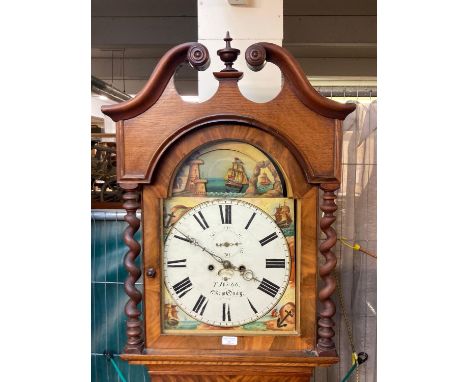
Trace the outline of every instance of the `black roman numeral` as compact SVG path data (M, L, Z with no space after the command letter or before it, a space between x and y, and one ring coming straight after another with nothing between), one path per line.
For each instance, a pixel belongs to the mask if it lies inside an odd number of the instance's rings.
M198 212L199 217L198 218L196 214L194 215L193 216L203 229L204 230L208 228L209 228L209 226L206 221L201 211Z
M285 268L285 259L266 259L266 268Z
M176 235L173 236L176 238L190 243L191 241L191 240L185 237L180 236Z
M174 267L172 268L179 267L186 267L186 259L181 259L183 260L176 260L168 261L167 263L169 268L170 267Z
M223 311L222 315L223 321L231 321L230 308L229 304L223 303Z
M231 224L231 205L224 205L224 215L223 213L223 209L221 205L219 205L219 207L221 219L222 224Z
M201 294L192 310L196 313L198 313L202 316L204 312L208 301L205 296L202 295ZM198 312L200 311L200 313ZM201 309L201 312L200 310Z
M256 309L253 305L249 299L248 300L249 304L254 313L256 314L258 313Z
M256 214L255 211L250 218L246 226L245 227L246 231L248 229Z
M192 289L192 284L189 278L189 276L181 281L175 284L173 287L174 290L180 299L182 297Z
M278 237L276 233L276 232L273 233L267 236L259 241L262 246L263 246L267 244L272 241Z
M280 287L267 279L263 278L258 288L258 289L271 296L271 297L275 297L278 292L280 288Z

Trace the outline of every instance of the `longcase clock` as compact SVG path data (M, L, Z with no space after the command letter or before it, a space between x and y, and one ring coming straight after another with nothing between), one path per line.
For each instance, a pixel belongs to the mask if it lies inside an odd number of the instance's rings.
M206 70L210 62L207 49L200 43L181 44L169 50L159 62L145 87L132 99L117 105L103 107L103 112L117 122L118 180L124 191L127 227L123 236L129 248L124 260L128 275L124 288L130 299L126 306L127 343L122 358L134 364L146 365L153 381L302 381L309 381L314 368L338 362L333 336L335 306L331 298L336 286L331 274L337 262L332 249L337 240L333 228L336 192L340 185L341 121L354 109L354 105L336 103L321 96L312 88L296 61L285 49L270 43L257 43L246 49L245 58L250 69L258 72L268 62L279 66L284 78L282 89L277 97L267 103L256 103L244 98L237 87L244 74L232 67L240 51L231 47L231 38L226 36L226 46L217 52L225 67L214 75L220 84L213 98L201 103L185 103L174 88L173 75L178 66L185 61L197 70ZM133 235L142 228L144 289L143 294L134 286L142 273L136 262L142 249ZM325 240L319 245L319 230L324 232ZM141 207L142 222L135 216ZM143 318L140 306L144 302Z

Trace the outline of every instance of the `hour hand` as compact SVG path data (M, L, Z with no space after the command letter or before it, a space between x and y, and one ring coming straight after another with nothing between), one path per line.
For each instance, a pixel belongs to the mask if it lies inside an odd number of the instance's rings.
M232 269L239 271L240 275L244 278L243 279L247 281L254 280L258 282L260 282L260 281L255 275L252 270L248 269L244 266L236 267L237 266L232 266Z

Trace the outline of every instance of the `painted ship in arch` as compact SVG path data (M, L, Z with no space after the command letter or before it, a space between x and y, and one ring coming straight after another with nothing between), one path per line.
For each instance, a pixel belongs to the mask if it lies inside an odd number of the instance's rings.
M172 185L172 195L187 197L224 197L228 196L245 197L261 196L270 198L275 197L285 196L282 178L269 158L261 151L247 143L227 141L208 145L190 154L175 174Z
M259 184L263 186L268 186L272 184L272 183L268 176L264 171L260 176L259 180Z
M276 207L275 216L275 220L278 226L279 227L283 229L289 227L292 222L290 207L285 204L284 205L280 205Z
M232 166L228 170L225 177L225 186L228 191L241 192L244 185L248 185L249 181L246 172L244 168L244 163L240 159L236 157L232 163Z

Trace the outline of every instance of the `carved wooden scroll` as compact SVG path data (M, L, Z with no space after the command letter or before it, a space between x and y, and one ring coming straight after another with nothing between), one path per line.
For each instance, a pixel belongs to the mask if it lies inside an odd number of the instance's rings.
M254 71L260 71L265 65L267 61L273 63L279 67L283 75L291 84L296 96L309 108L326 117L342 120L355 109L355 104L342 104L331 100L320 95L311 85L302 69L295 58L284 48L271 43L259 42L248 47L245 53L245 57L248 67Z
M137 185L122 185L126 192L123 195L124 202L122 207L126 210L125 221L129 224L124 233L124 241L129 249L124 258L124 264L128 274L125 283L125 292L130 297L125 307L125 313L127 317L126 327L127 341L124 352L131 354L141 354L144 347L143 330L142 322L140 318L141 311L139 310L138 305L142 299L142 295L135 285L141 275L141 271L135 262L141 251L141 246L134 237L140 226L140 221L135 214L140 207L139 198L140 194Z
M333 340L335 333L333 329L334 325L333 317L336 311L335 304L331 298L336 288L336 282L332 274L337 262L336 256L332 250L337 241L336 231L332 228L332 224L335 222L336 218L334 214L337 209L335 192L340 186L336 183L330 184L321 184L320 188L324 191L323 198L320 208L324 214L320 220L320 228L326 234L326 239L319 247L320 253L324 256L326 261L319 269L319 274L325 284L323 288L319 291L318 296L322 306L319 312L318 326L317 335L318 333L317 351L320 356L337 356L335 344Z
M202 71L209 67L210 61L209 53L206 47L202 44L190 42L178 45L171 49L161 58L143 89L133 98L121 103L114 105L106 105L101 108L103 113L109 116L116 122L125 119L131 119L147 111L160 97L176 70L178 66L184 62L188 62L192 67L199 71Z

